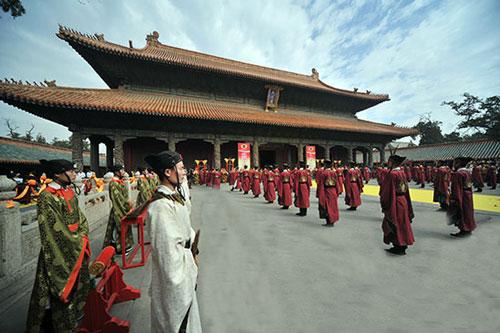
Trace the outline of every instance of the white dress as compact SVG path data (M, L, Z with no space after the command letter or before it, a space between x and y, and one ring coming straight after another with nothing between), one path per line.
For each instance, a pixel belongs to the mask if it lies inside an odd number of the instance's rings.
M190 249L185 247L186 243L194 240L195 233L191 226L188 207L172 200L166 199L160 199L151 203L148 209L148 218L147 225L150 229L152 250L151 257L151 280L149 293L151 298L151 332L178 333L182 322L189 309L189 313L186 333L192 333L202 332L195 289L197 281L198 270ZM160 184L158 191L168 194L177 193Z

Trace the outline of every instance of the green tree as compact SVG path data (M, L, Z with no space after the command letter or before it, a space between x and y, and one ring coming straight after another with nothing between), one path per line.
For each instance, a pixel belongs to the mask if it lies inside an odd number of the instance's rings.
M444 142L456 142L463 141L463 138L461 137L459 132L455 131L452 132L444 135Z
M45 137L40 133L38 133L35 139L35 142L45 144L47 144L47 141Z
M500 136L500 96L493 96L483 99L465 92L463 102L445 101L442 105L448 105L459 116L465 119L459 123L458 128L461 129L474 130L480 134L473 135L476 137L481 137L481 136L493 139L498 139Z
M418 130L421 137L419 145L426 144L440 143L444 141L444 138L441 129L442 122L438 121L433 121L430 117L430 113L421 116L419 122L413 127Z
M10 12L11 16L14 18L21 16L25 13L25 9L22 4L21 0L0 0L0 4L4 12Z

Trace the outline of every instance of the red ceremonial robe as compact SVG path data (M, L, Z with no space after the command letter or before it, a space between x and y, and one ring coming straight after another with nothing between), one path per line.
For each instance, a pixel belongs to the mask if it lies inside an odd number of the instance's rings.
M381 207L384 214L382 229L384 233L384 243L388 244L392 243L396 246L405 246L412 245L415 241L411 226L411 220L414 218L411 200L405 173L399 168L395 168L386 175L380 196Z
M261 185L260 187L261 176L260 172L256 171L255 170L252 174L252 182L251 189L254 196L259 196L261 193Z
M337 170L336 170L339 182L340 192L339 190L339 195L343 193L344 191L344 179L343 170L345 170L341 167L342 168L337 168Z
M220 189L221 181L221 173L218 171L217 171L213 173L212 187L215 189Z
M448 215L450 219L450 224L454 224L462 231L472 231L476 228L476 224L474 214L472 180L471 173L466 168L462 168L451 174L451 186L450 205L448 209Z
M450 172L449 168L445 166L439 167L435 177L434 185L433 202L439 202L443 208L448 205L450 196L449 191L450 176Z
M282 191L281 198L282 202L281 205L284 206L288 207L292 205L292 196L293 180L290 171L286 170L281 173L280 180L280 182L282 187Z
M248 193L250 190L250 183L249 172L246 170L245 169L242 173L242 188L245 193Z
M295 206L298 208L309 208L310 204L310 188L312 184L312 180L310 175L307 170L301 169L296 172L294 181L295 195Z
M322 172L321 175L322 180L321 182L324 188L324 205L326 215L325 216L327 223L334 223L339 220L338 197L339 192L340 188L340 183L336 171L327 169Z
M264 179L267 183L264 196L267 201L270 202L274 202L275 199L276 201L276 178L273 171L269 171Z
M368 183L371 178L371 172L369 168L368 167L364 167L363 172L363 177L365 181L365 183Z
M472 175L472 179L473 183L476 188L482 188L484 187L484 183L482 175L482 167L480 166L476 166L473 168Z
M359 170L352 168L348 170L345 181L345 188L346 192L345 199L345 204L351 207L357 207L361 205L361 195L363 184L361 178L359 174Z

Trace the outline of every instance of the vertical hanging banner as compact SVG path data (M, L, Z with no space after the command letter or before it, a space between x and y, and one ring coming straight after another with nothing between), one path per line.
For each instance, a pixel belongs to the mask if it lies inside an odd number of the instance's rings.
M307 145L306 148L306 163L309 167L312 170L316 168L316 153L315 146L311 146Z
M248 143L238 143L238 168L243 168L246 164L250 169L250 144Z

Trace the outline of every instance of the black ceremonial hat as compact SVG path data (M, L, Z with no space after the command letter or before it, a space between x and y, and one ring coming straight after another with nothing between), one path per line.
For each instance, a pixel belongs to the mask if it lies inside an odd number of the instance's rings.
M182 160L181 155L176 152L170 151L163 151L159 153L147 156L144 160L156 171L160 171L161 174L165 169L169 169L174 168L174 166Z
M111 171L113 172L117 172L125 168L123 167L125 166L118 164L115 165L111 167L110 168Z
M69 161L64 159L59 159L49 160L41 159L40 163L44 172L51 176L68 171L76 169L76 165Z
M391 160L395 163L399 165L399 164L403 163L406 159L406 157L394 154L389 157L389 160Z
M454 160L462 165L465 165L474 159L470 157L456 157Z

